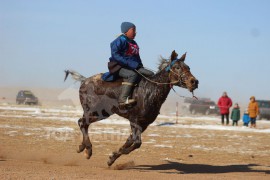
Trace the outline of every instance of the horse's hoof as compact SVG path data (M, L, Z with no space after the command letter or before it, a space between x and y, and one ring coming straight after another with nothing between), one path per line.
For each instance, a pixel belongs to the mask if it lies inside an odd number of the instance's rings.
M79 145L79 149L77 149L77 153L81 153L85 148L85 145Z
M90 149L85 149L84 153L84 157L85 155L86 159L90 159L90 158L92 155L92 150Z
M109 167L110 166L111 166L119 156L120 155L116 152L113 152L112 155L109 156L109 159L107 163Z
M107 162L108 166L111 166L114 162L113 160L112 162L110 158Z

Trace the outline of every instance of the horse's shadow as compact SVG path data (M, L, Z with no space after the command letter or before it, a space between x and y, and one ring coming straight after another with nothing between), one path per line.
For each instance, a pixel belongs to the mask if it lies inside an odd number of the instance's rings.
M220 173L245 172L257 172L261 173L270 174L270 170L259 170L255 168L262 165L255 164L251 164L231 165L227 165L219 166L203 164L187 164L176 162L171 161L167 161L167 163L166 164L154 165L142 165L136 166L130 169L135 169L143 171L152 171L150 170L156 171L160 171L161 173L165 173L174 174L172 173L181 174L194 174L205 173L209 174L214 173L212 174ZM269 169L270 169L270 166L263 166Z

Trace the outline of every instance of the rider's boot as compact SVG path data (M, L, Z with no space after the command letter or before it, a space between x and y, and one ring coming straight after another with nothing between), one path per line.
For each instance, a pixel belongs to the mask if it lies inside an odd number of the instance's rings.
M131 97L131 95L134 85L131 83L127 82L123 82L122 85L121 93L118 100L120 106L128 106L133 105L137 102L133 99L129 99L129 97Z

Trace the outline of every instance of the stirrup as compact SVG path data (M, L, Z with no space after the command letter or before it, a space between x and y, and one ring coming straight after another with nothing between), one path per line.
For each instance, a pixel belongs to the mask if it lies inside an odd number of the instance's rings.
M130 98L128 96L125 102L119 102L120 105L132 105L136 103L136 100L132 99L128 99Z
M136 102L136 100L132 99L129 100L129 97L127 97L125 104L132 104Z

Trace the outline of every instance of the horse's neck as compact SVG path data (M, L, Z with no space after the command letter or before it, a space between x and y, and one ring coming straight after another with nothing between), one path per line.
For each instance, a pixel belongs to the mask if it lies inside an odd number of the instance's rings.
M157 106L161 107L162 103L163 104L167 97L169 93L171 88L169 82L169 76L168 72L167 72L163 70L162 72L159 72L152 77L151 80L153 82L147 81L146 84L146 88L150 88L152 92L151 91L151 96L148 97L152 102L156 103ZM157 83L154 83L155 82Z

